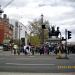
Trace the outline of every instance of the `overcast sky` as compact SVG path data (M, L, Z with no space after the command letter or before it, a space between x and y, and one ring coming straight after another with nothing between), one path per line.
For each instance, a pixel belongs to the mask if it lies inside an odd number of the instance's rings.
M1 4L4 10L4 14L5 13L7 14L9 18L14 19L16 19L23 23L25 25L29 24L28 23L28 21L32 21L33 19L40 18L41 13L42 14L44 15L44 19L49 21L51 25L55 25L56 27L58 26L60 27L60 31L61 31L63 35L65 33L65 29L71 30L72 32L72 39L69 41L75 41L75 37L74 39L75 35L75 0L12 0L13 1L11 2L10 2L11 0L4 0L0 0L0 4ZM9 2L11 3L9 6L6 7L6 6Z

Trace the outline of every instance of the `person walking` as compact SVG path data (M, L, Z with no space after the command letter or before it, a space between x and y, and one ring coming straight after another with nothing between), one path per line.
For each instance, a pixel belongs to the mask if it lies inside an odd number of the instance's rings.
M9 50L11 51L11 55L13 52L13 46L10 42L9 46Z
M31 52L33 56L35 51L35 46L31 46Z
M27 55L27 52L26 47L28 46L24 45L24 54Z
M16 55L18 47L15 43L13 47L14 51L14 55Z

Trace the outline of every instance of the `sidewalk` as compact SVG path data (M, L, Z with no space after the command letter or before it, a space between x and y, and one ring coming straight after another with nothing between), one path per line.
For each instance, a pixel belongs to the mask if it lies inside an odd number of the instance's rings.
M14 56L14 53L11 53L11 51L6 51L0 50L0 55L5 56ZM24 55L24 53L20 53L20 55ZM16 55L18 55L17 53Z
M14 54L13 52L11 55L11 51L6 51L0 50L0 55L5 56L13 56ZM37 53L38 54L30 55L31 56L56 56L54 57L58 56L55 54L51 54L47 55L43 54L45 55L41 55ZM75 54L70 54L66 56L73 58L71 57L75 57ZM24 53L20 53L20 56L25 56L25 54ZM60 55L63 57L66 55L64 54ZM16 55L18 55L17 53Z
M0 55L8 56L11 55L11 51L6 51L0 50Z
M11 56L15 54L10 52L12 51L6 51L0 50L0 55L7 56ZM56 56L56 54L50 54L48 55L46 54L42 55L44 54L40 55L40 53L36 53L33 55L29 55L30 56ZM21 52L20 55L25 56L25 54ZM16 55L18 55L17 53ZM27 55L27 56L28 56L28 55Z

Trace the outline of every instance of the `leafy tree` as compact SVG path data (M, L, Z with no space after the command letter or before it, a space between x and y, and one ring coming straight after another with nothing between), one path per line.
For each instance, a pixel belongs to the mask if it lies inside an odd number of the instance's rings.
M35 20L33 20L32 22L29 22L30 37L32 37L33 36L34 38L37 38L39 42L41 42L41 34L42 34L42 25L41 25L41 19L35 19ZM46 29L44 29L44 36L46 40L48 38L48 27L49 27L49 22L48 21L45 21L43 23L45 25ZM35 37L36 36L36 37ZM38 37L38 38L37 37ZM39 40L40 39L40 40ZM34 40L33 40L34 41Z
M33 45L38 46L40 44L40 40L38 36L39 35L33 35L35 36L31 36L30 39L30 43Z

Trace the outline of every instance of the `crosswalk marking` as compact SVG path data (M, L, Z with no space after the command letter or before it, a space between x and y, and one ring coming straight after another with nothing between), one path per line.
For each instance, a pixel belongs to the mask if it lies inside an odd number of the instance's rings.
M24 65L35 66L45 66L56 65L54 64L28 64L16 63L6 63L4 64L11 65Z

